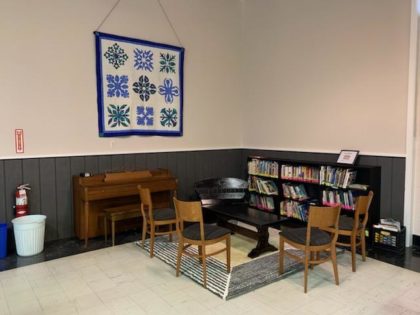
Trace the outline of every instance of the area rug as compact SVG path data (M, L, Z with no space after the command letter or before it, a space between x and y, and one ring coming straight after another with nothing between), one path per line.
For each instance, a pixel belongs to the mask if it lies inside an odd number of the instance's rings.
M284 265L285 272L281 275L278 274L278 251L271 254L253 259L254 260L233 267L230 274L226 273L226 268L225 261L221 261L213 257L207 257L207 289L221 298L227 300L255 290L269 284L282 279L294 273L303 269L303 265L285 256ZM161 237L156 239L154 248L155 256L176 269L177 242L169 242L167 238ZM201 285L203 284L202 266L199 264L198 259L183 255L181 266L181 273ZM148 240L145 241L145 249L148 253L150 249ZM198 251L194 248L187 249L193 253ZM294 252L299 255L299 251L292 249L286 249ZM141 246L137 241L136 245Z

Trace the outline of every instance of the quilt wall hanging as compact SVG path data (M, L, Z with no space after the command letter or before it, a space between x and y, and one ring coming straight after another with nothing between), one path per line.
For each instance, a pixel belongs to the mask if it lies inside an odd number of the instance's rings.
M183 136L183 74L184 48L137 39L103 33L95 32L96 46L96 58L98 109L99 135L104 137L139 135Z

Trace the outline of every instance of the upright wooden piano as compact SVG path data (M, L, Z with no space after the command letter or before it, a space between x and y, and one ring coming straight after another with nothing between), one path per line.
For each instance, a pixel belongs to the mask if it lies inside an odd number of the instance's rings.
M139 202L138 185L149 188L152 194L153 203L155 208L167 207L171 205L173 194L177 186L177 181L168 170L162 169L152 170L129 172L106 173L88 177L73 176L73 200L75 220L75 232L79 239L84 239L86 247L88 238L103 235L103 227L99 218L102 213L103 209L133 203Z

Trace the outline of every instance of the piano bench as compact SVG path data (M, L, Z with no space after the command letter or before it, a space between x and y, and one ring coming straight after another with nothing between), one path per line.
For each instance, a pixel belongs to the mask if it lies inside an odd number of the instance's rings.
M115 222L128 219L141 217L140 204L136 203L137 204L131 204L110 208L104 209L103 212L104 222L104 226L105 242L107 242L108 233L107 229L108 223L109 220L111 222L111 226L112 246L116 245L115 244Z

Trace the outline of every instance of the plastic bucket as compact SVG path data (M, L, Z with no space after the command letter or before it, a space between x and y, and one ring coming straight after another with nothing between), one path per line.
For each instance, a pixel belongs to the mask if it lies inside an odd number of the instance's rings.
M46 215L29 215L25 216L19 217L12 220L13 226L16 245L16 251L19 256L30 256L35 255L43 251L44 247L45 223L46 219Z
M3 258L5 258L7 255L7 233L8 225L5 223L0 223L0 259Z

